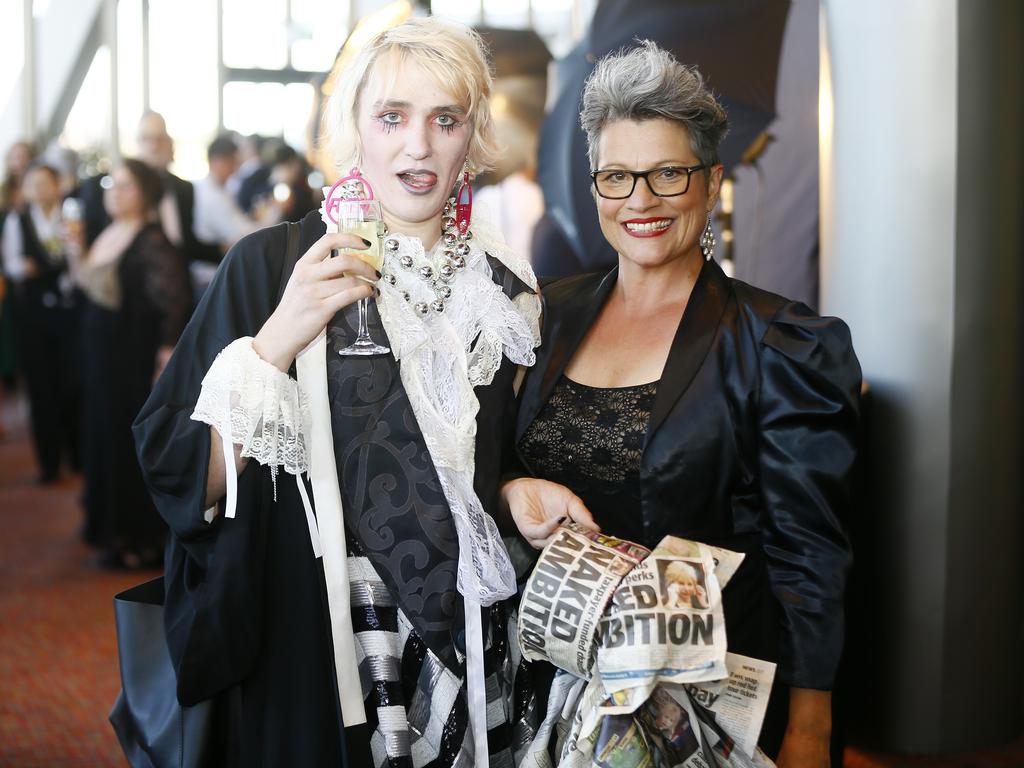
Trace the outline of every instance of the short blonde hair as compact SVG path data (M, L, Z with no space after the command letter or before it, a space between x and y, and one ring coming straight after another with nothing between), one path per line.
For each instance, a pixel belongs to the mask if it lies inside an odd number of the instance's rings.
M499 152L490 107L492 79L483 42L477 33L463 25L435 17L415 17L377 35L339 73L323 114L323 134L330 154L338 166L345 169L360 162L361 150L357 125L358 110L372 75L382 76L377 88L381 90L394 83L400 65L412 63L421 67L465 108L472 133L468 147L467 159L470 173L477 174L492 167Z

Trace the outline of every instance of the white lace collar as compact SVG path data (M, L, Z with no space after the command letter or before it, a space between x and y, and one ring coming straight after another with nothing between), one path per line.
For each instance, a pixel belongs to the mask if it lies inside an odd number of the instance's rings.
M415 303L433 301L436 295L430 281L421 276L420 269L428 265L436 272L442 259L440 244L427 253L419 239L395 233L387 236L398 241L398 250L385 252L384 270L396 276L395 285L380 280L379 311L394 356L400 363L400 375L454 517L460 542L459 589L463 595L485 606L516 593L514 572L493 519L483 509L473 487L476 417L480 406L473 387L490 384L504 357L515 364L530 366L535 362L534 348L539 342L539 295L525 291L513 302L494 281L487 255L497 258L534 290L537 283L527 263L513 255L482 214L474 210L470 248L465 267L450 280L451 293L442 312L417 313ZM401 267L402 256L412 257L412 267Z

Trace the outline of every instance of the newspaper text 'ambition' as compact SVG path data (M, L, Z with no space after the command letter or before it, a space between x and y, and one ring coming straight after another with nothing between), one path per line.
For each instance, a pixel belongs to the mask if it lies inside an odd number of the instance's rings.
M605 648L613 648L638 644L645 645L654 642L661 644L668 642L677 645L682 645L688 642L694 645L712 645L713 639L714 615L702 616L698 614L691 615L679 613L666 615L663 611L649 613L627 614L621 617L617 616L602 620L599 627L601 645Z

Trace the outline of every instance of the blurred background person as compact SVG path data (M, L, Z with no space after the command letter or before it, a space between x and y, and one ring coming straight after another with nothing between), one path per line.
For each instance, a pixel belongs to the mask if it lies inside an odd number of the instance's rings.
M78 467L78 406L76 329L76 300L68 272L67 251L61 215L61 201L58 172L49 165L33 164L23 176L23 207L9 213L4 222L2 237L3 272L10 283L11 297L29 403L31 428L39 471L38 483L49 484L58 480L62 454L67 457L73 470Z
M55 139L46 148L41 156L42 162L58 171L61 198L76 195L79 185L78 170L80 161L79 154L71 148L62 145Z
M157 208L159 221L166 236L172 245L179 249L190 263L198 261L219 262L221 254L217 247L204 245L196 237L194 231L195 194L192 183L180 178L169 170L174 158L174 142L168 133L164 117L157 112L147 111L140 117L136 138L139 159L155 170L161 180L163 193ZM80 195L85 206L85 215L87 244L91 245L99 234L111 222L105 206L104 184L109 184L109 178L102 174L82 184Z
M0 405L2 405L8 389L12 388L17 367L17 348L15 340L15 330L11 308L11 304L13 296L10 283L0 267ZM6 429L0 420L0 440L6 439L7 435Z
M207 153L209 170L208 175L195 183L194 231L198 239L205 245L216 247L221 254L225 253L233 244L246 235L257 230L261 225L257 220L246 215L229 192L226 186L228 181L239 167L239 151L235 140L226 134L213 139L208 148ZM277 219L277 210L263 213L267 219Z
M269 194L270 180L278 150L285 144L281 139L274 137L260 137L257 146L257 157L250 161L250 169L241 182L236 196L236 200L241 208L248 214L253 214L255 210L265 202L265 197Z
M309 183L310 168L304 158L291 146L284 144L276 150L270 177L270 192L271 198L278 208L278 221L299 221L309 212L318 208L322 195L319 191L314 192Z
M82 320L82 340L88 352L83 361L84 429L84 501L86 516L85 541L105 550L100 562L103 566L118 568L153 567L161 563L165 529L146 491L136 459L130 425L149 393L155 379L163 369L186 322L192 304L185 256L169 242L158 221L158 210L165 197L165 186L155 169L136 159L126 159L114 168L104 199L111 222L99 235L76 270L76 277L86 297Z
M22 202L21 195L22 179L35 156L35 151L32 144L27 141L18 141L11 145L6 154L2 186L0 190L0 223L9 211L19 208Z
M495 103L495 125L504 150L493 173L481 181L481 187L476 193L477 201L486 206L510 247L532 262L531 242L535 228L544 211L543 193L536 181L538 134L544 113L544 94L543 81L535 76L513 75L497 80Z
M209 172L206 176L195 183L194 231L201 245L211 254L216 254L216 260L193 261L190 265L191 279L197 301L213 279L219 261L232 245L246 235L258 230L263 222L270 224L280 220L279 213L280 209L277 205L265 206L260 211L260 219L249 216L240 207L228 189L228 183L239 168L239 151L234 139L228 135L221 135L209 144L207 155Z
M264 226L283 221L298 221L308 212L317 208L322 197L320 192L311 188L309 183L310 167L305 158L292 147L276 138L269 138L262 143L262 154L265 158L261 166L251 173L242 184L238 197L239 204L249 216L259 220Z
M242 184L257 170L263 166L260 150L264 139L256 133L237 137L239 166L225 184L227 190L237 201Z
M19 365L19 354L15 326L13 285L0 257L0 387L0 402L2 402L3 393L14 389ZM2 179L0 179L0 232L2 232L7 216L21 205L21 187L24 174L33 157L33 147L28 141L18 141L11 145L5 155ZM0 424L0 436L4 435L4 428Z

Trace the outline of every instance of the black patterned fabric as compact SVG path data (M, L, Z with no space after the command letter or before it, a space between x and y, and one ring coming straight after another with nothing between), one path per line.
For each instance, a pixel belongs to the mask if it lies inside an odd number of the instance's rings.
M355 304L337 315L328 326L327 373L333 437L348 544L353 623L373 764L379 768L472 768L473 740L468 721L465 675L464 603L457 589L459 549L454 521L401 379L399 365L391 355L360 357L337 354L356 339L357 309ZM488 742L491 768L513 768L514 758L532 739L540 716L530 668L508 636L515 626L503 604L483 609ZM486 509L494 509L496 482L481 482L481 473L496 480L501 443L489 422L500 409L494 399L511 386L512 365L504 364L489 385L475 388L481 405L478 421L475 487ZM490 261L495 280L512 296L523 287L499 262ZM374 302L368 305L368 329L375 342L389 343Z
M425 644L448 666L456 666L452 631L462 606L456 587L459 550L456 529L433 464L400 379L398 366L391 355L368 357L341 356L337 353L354 339L355 305L350 313L338 315L328 328L327 363L335 454L340 477L354 480L340 484L345 522L385 584L394 595ZM368 311L371 337L384 344L388 343L373 302Z

